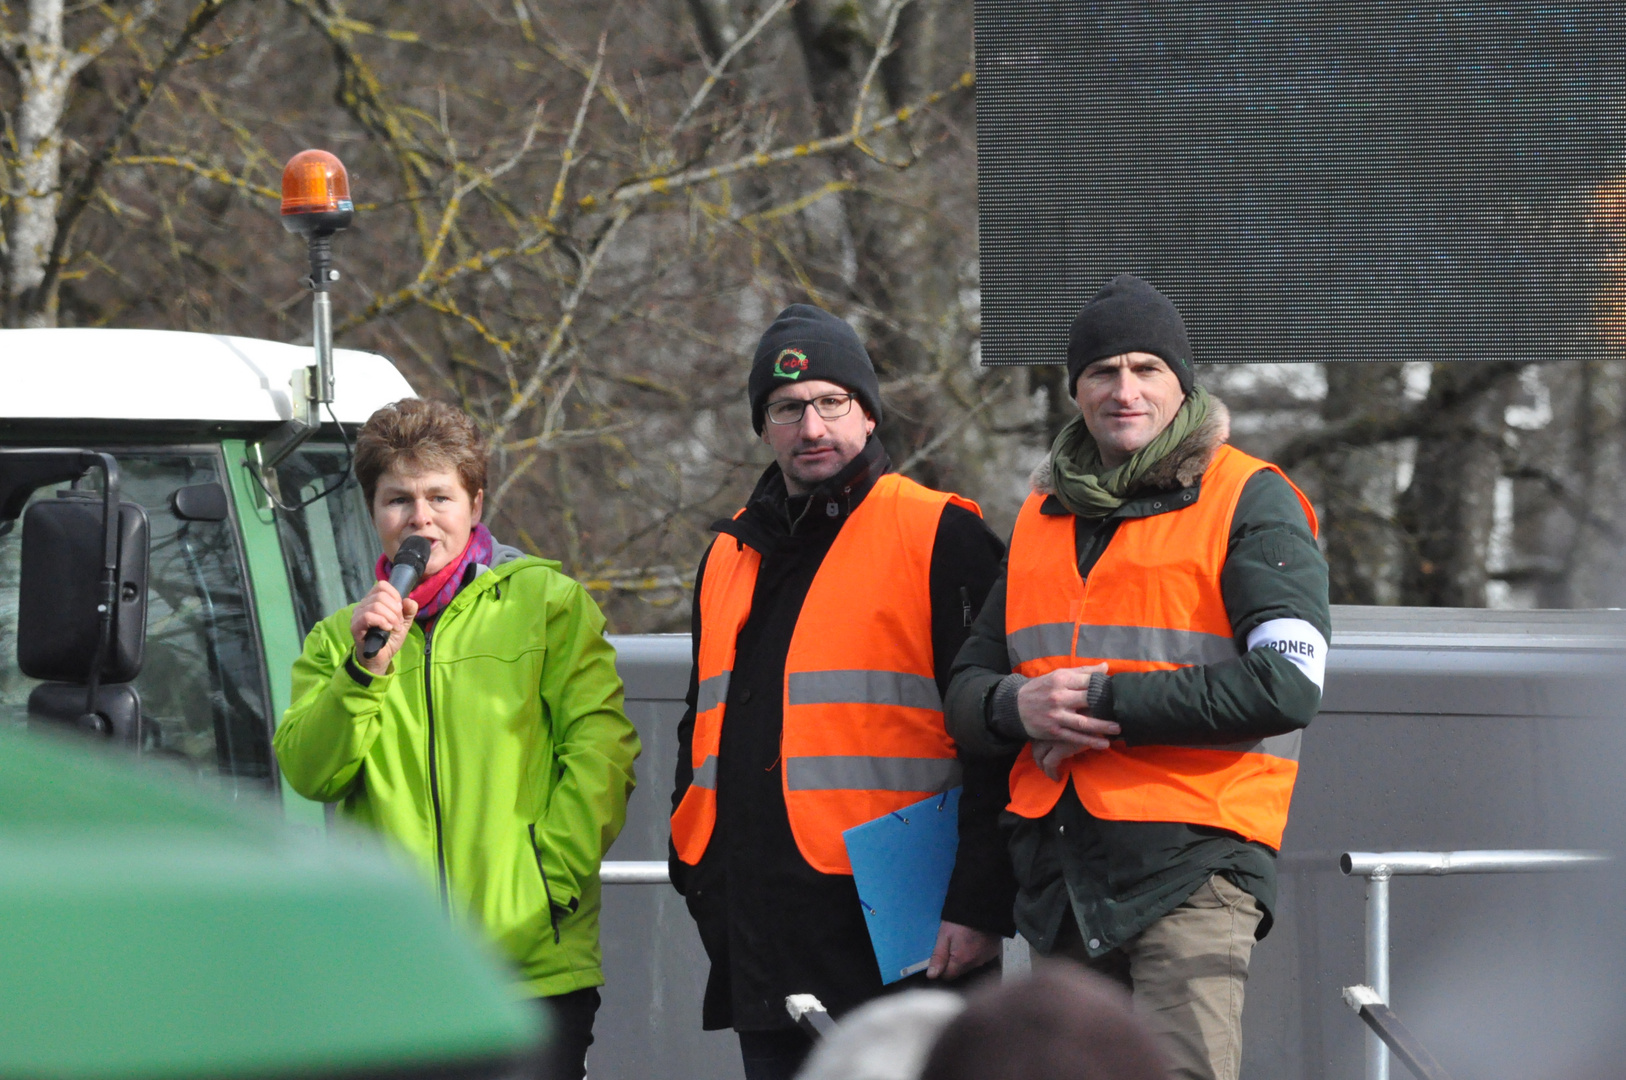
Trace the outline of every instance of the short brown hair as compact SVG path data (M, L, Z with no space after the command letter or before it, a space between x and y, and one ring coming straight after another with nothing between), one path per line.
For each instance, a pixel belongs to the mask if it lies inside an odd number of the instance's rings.
M355 443L354 469L370 511L378 483L384 473L393 467L410 473L444 469L455 469L471 500L486 487L488 445L471 417L460 409L442 402L408 397L378 409L364 424Z
M1057 960L1036 967L1030 976L990 986L972 995L964 1011L944 1028L920 1074L921 1080L1167 1080L1167 1067L1147 1028L1131 1011L1129 995L1113 983L1070 962Z

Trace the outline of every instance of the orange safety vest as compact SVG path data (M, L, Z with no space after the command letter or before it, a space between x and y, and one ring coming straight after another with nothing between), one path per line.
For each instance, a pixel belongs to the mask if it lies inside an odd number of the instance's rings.
M781 750L783 791L791 829L804 860L824 874L852 874L842 832L960 783L956 745L946 732L934 664L929 568L942 509L951 502L981 515L975 502L926 488L895 473L881 477L843 525L814 578L797 619L785 665ZM691 751L693 780L671 819L673 845L682 862L698 865L716 824L718 757L737 638L750 613L760 553L725 536L714 542L707 558L700 598L702 629L698 653L698 696Z
M1246 481L1260 469L1281 470L1224 444L1204 473L1196 502L1151 516L1123 521L1085 581L1080 577L1075 548L1075 517L1040 513L1044 495L1031 494L1020 512L1008 551L1006 641L1013 671L1033 678L1060 668L1106 663L1109 673L1168 670L1223 661L1240 656L1219 585L1235 509ZM1222 828L1279 850L1297 773L1301 732L1225 746L1128 745L1118 739L1105 751L1084 751L1066 760L1061 779L1052 782L1034 762L1031 743L1021 752L1011 774L1011 811L1026 818L1041 818L1055 806L1070 776L1082 804L1095 817L1111 820L1180 822ZM1313 534L1318 522L1308 499L1294 486Z

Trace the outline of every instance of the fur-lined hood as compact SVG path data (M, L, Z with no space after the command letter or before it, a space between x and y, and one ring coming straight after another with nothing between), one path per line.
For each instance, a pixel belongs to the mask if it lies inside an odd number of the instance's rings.
M1178 490L1192 486L1201 478L1219 447L1228 441L1230 432L1230 413L1220 398L1211 397L1209 412L1201 424L1173 450L1151 468L1130 493L1131 496L1145 492ZM1030 489L1037 494L1049 495L1054 493L1048 452L1045 458L1035 469L1030 478Z

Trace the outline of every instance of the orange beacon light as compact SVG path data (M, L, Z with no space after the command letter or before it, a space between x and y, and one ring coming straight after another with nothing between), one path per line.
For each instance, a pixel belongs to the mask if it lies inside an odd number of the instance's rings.
M300 392L294 392L293 398L302 401L307 415L294 421L285 436L273 440L274 444L264 451L264 467L268 470L294 450L320 423L319 404L330 404L335 400L330 287L341 275L331 266L333 235L350 225L354 215L347 173L338 158L329 152L312 149L298 153L285 164L282 180L281 220L287 231L305 237L311 271L306 281L313 292L312 325L316 361Z
M347 227L353 218L353 207L346 170L337 157L326 151L312 149L300 152L288 161L283 171L281 211L283 225L289 231L309 237L329 236Z

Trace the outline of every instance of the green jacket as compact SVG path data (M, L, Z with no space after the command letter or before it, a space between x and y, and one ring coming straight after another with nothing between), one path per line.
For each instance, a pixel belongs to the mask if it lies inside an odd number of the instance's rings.
M407 850L438 884L443 905L479 924L517 966L522 994L552 996L603 984L598 930L601 860L623 825L640 740L623 712L623 689L601 612L582 587L547 560L526 556L486 570L461 589L439 617L427 644L422 628L414 625L387 675L372 678L354 662L347 607L313 627L293 672L293 701L272 741L284 776L299 794L321 801L342 801L343 814L385 834Z

